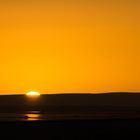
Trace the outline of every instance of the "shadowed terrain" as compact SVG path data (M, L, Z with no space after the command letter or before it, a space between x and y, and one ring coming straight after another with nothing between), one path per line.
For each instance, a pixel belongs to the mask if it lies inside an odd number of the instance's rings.
M19 119L15 119L11 121L0 119L0 129L2 133L1 138L3 134L7 138L19 138L17 134L19 134L25 139L31 137L31 139L43 139L45 138L49 140L62 140L81 139L90 140L102 138L109 138L114 139L114 137L118 139L120 138L132 137L139 137L140 123L140 94L136 93L109 93L105 94L69 94L47 95L42 95L41 97L34 99L27 97L24 95L10 95L0 96L0 117L3 112L8 113L8 112L13 113L15 118L21 113L22 114L32 111L36 111L44 116L47 114L44 120L39 119L32 121L28 121L27 117L23 122Z
M74 114L93 114L97 113L101 115L107 115L107 113L121 114L122 113L128 115L127 113L131 113L131 117L134 116L139 116L140 108L140 94L138 93L107 93L105 94L54 94L42 95L38 98L31 98L24 95L1 95L0 98L0 112L13 112L34 111L41 111L39 112L44 113L67 114L65 113Z

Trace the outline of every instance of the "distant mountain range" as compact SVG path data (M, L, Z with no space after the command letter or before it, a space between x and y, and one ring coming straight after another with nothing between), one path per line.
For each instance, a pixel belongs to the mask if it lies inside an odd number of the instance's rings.
M0 120L3 118L15 118L19 116L25 117L26 120L27 115L32 114L39 114L42 116L46 116L45 120L50 118L50 121L53 117L56 119L63 117L61 118L76 118L82 116L82 118L115 118L113 117L120 118L140 118L140 93L115 93L93 94L88 94L90 93L81 94L77 93L79 94L46 94L36 98L29 97L25 95L0 95Z
M86 93L84 94L48 94L42 95L38 98L37 99L33 99L24 95L0 95L0 107L8 106L12 107L17 106L17 107L22 106L105 106L128 107L140 107L140 93L113 93L95 94L90 94Z

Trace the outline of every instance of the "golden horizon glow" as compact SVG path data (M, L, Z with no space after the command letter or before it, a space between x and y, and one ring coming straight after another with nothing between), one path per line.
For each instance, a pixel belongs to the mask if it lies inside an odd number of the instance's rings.
M29 91L31 92L26 93L26 96L31 97L39 97L41 94L39 92L33 91Z
M0 94L23 94L32 89L43 94L50 93L82 93L117 92L140 92L140 13L140 1L136 0L0 0L0 79Z

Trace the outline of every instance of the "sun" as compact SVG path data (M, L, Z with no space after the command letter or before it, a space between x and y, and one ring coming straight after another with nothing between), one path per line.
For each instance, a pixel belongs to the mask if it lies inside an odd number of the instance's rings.
M26 96L33 97L39 97L41 94L39 92L33 91L29 91L31 92L26 93Z

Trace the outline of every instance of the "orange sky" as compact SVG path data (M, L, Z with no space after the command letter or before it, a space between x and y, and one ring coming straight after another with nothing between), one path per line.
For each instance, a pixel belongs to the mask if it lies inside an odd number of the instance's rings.
M131 91L136 92L140 91L140 12L140 4L139 0L18 0L0 0L0 79L0 94L21 93L25 93L28 91L38 91L42 93L51 93L98 92L125 91Z

